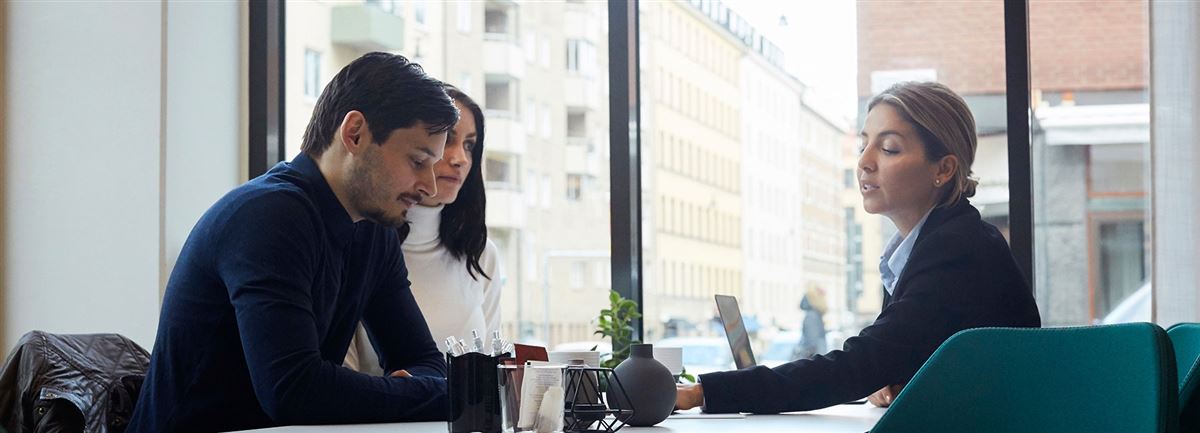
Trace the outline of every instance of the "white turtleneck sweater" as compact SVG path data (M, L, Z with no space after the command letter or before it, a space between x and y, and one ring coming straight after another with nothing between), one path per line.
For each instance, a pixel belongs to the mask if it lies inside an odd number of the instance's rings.
M410 231L402 246L405 262L408 269L412 292L425 317L435 342L441 349L447 336L454 336L471 343L471 330L478 330L486 345L490 344L492 331L500 329L500 294L504 281L498 257L498 247L489 239L479 259L479 264L491 279L477 273L474 278L469 274L464 260L455 260L440 241L439 234L442 206L433 207L415 206L408 211Z
M443 351L447 336L461 338L471 345L471 331L477 329L487 348L491 341L491 332L500 329L500 293L505 280L500 264L496 245L489 239L479 260L480 266L491 279L477 273L474 278L468 273L465 262L452 257L440 240L439 229L443 206L429 207L417 205L409 209L407 215L410 225L410 231L402 246L412 292L423 313L434 341ZM382 374L378 361L361 324L347 356L346 365L364 373Z

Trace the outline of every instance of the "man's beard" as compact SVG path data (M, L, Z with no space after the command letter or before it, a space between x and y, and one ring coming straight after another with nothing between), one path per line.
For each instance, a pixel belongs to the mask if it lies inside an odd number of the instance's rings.
M393 227L400 227L408 222L406 218L407 210L401 211L399 215L388 214L384 207L389 203L394 204L399 198L386 196L386 192L382 192L379 186L385 183L378 178L381 171L376 169L377 161L370 156L363 159L363 164L356 165L350 174L347 184L348 199L362 217L377 224Z

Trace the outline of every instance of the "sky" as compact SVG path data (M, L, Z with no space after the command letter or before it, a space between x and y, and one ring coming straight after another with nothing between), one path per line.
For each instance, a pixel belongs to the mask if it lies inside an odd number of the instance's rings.
M853 0L724 0L725 5L734 10L785 52L786 68L809 87L815 94L820 108L827 113L853 119L857 113L857 99L856 78L857 68L856 33L856 6ZM786 17L787 26L779 26L780 16Z

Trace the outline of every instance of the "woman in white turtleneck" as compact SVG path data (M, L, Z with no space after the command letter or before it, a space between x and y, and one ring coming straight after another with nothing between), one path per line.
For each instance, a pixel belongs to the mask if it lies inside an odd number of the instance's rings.
M477 330L485 342L490 341L492 332L500 328L500 294L504 281L496 247L486 236L484 187L480 163L483 154L484 122L482 110L471 98L456 88L447 85L447 90L461 114L459 122L449 132L443 158L435 166L437 193L409 209L407 215L409 224L398 230L412 292L423 313L435 343L442 347L447 337L454 336L470 342L472 330ZM346 358L346 366L366 373L382 374L377 358L364 330L360 324Z

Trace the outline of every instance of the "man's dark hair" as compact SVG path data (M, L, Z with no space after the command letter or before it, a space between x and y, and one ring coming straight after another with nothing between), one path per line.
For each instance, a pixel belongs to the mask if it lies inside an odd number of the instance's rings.
M476 133L475 144L471 151L472 165L455 201L446 205L441 213L439 229L439 239L454 259L464 261L468 274L477 281L479 274L490 280L491 278L481 267L479 260L486 247L488 234L485 221L486 205L485 187L482 172L485 130L483 111L477 103L462 91L446 83L446 90L452 99L466 107L468 112L462 115L471 115L475 121ZM410 226L406 224L397 230L402 241L406 238L410 230Z
M399 55L377 52L364 55L347 65L327 84L317 101L312 116L303 136L301 152L314 158L319 157L330 144L345 115L352 110L360 111L366 120L374 140L382 145L394 130L411 127L422 121L430 134L445 132L457 122L459 114L441 82L428 76L420 66Z

